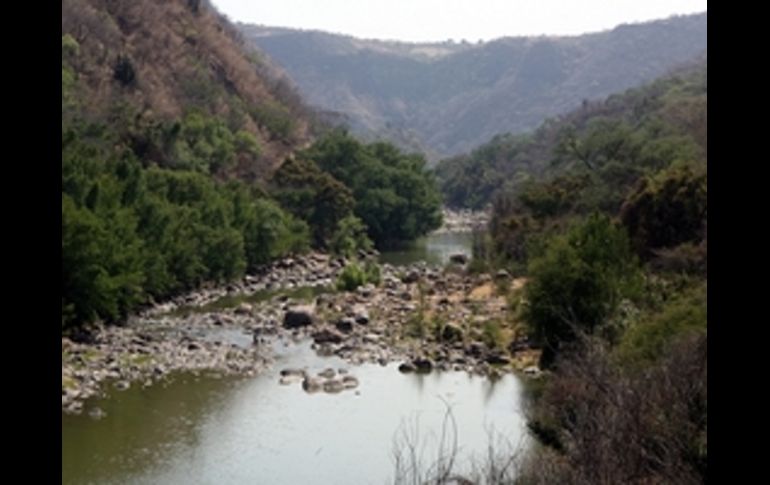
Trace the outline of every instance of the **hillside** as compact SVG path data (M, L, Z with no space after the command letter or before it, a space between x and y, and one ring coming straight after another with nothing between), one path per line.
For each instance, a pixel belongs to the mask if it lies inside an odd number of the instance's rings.
M491 253L494 264L508 264L514 270L520 269L539 238L568 226L572 221L598 213L621 220L626 225L634 247L643 259L659 258L658 264L668 264L665 258L677 256L679 264L704 264L706 232L707 126L707 59L701 59L649 84L585 105L579 109L545 123L531 134L499 136L469 154L442 161L436 169L447 204L479 207L492 203L492 214L490 223ZM682 249L686 254L662 255L658 253L685 243L696 245Z
M364 249L416 238L441 225L440 193L421 156L404 154L386 143L363 145L343 131L326 129L334 114L313 111L306 107L285 76L261 53L247 47L230 24L206 3L194 0L117 2L94 0L64 0L62 22L62 329L69 332L98 321L116 323L140 307L207 285L231 282L281 257L307 252L311 247L350 256Z
M70 99L77 101L77 106L63 106L63 122L76 115L138 133L150 126L172 124L193 113L223 121L231 132L244 132L253 136L259 149L259 157L241 157L229 171L243 178L258 179L263 177L292 151L307 142L313 118L286 77L264 54L245 44L236 30L204 1L195 0L118 2L101 0L64 0L62 4L63 76L71 81L63 85ZM164 147L154 146L153 140L137 139L133 143L142 156L163 165L169 165L171 156Z
M654 79L676 65L705 52L707 15L703 13L640 24L619 26L613 30L573 37L511 37L478 44L454 43L413 44L366 40L314 31L303 31L239 24L240 29L248 40L266 52L284 67L310 104L349 115L353 132L370 136L387 136L409 148L422 148L434 159L467 151L499 133L519 133L533 129L546 118L571 110L585 100L597 99Z
M706 159L707 115L707 61L705 57L682 66L654 82L613 95L603 100L583 103L581 107L561 116L549 119L531 133L498 135L467 154L442 160L436 168L447 204L451 206L479 208L491 202L501 190L517 196L523 187L537 179L552 177L566 172L575 165L606 163L602 150L615 141L619 143L617 153L607 155L611 161L634 162L637 166L633 169L642 170L644 163L667 163L672 157L685 156L694 159Z

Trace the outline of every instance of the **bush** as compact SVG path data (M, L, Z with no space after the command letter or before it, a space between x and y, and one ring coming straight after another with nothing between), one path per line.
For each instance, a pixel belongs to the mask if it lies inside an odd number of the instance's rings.
M683 335L690 334L705 334L707 323L707 309L706 286L703 284L689 290L669 302L659 311L649 316L627 330L615 352L622 362L631 365L643 365L656 361L668 353L668 344Z
M558 461L552 461L553 454L536 451L532 461L520 479L526 483L707 483L707 348L705 335L679 337L670 348L670 352L654 365L640 370L623 368L613 364L605 346L589 339L579 351L560 358L558 373L549 379L534 411L529 417L531 427L558 452Z
M347 265L339 275L336 285L337 289L341 291L352 291L359 287L370 283L374 285L379 285L381 279L379 266L373 263L366 263L363 268L357 262L352 262Z
M542 367L549 367L562 344L572 342L580 332L591 333L605 323L618 307L622 299L635 295L639 288L640 273L637 261L630 249L627 237L622 228L616 226L605 216L593 215L584 222L573 227L566 235L554 237L547 245L544 254L531 262L529 272L531 279L526 289L526 295L529 305L526 311L526 318L543 349L541 363Z
M360 219L352 215L348 215L337 223L336 231L332 235L329 244L329 249L335 254L350 258L356 256L359 250L370 250L373 246L371 241L368 237L366 231L366 227Z
M426 160L420 155L403 153L393 145L381 142L366 145L359 142L343 131L335 130L322 138L302 153L302 157L315 163L319 168L349 189L354 198L353 213L366 224L369 238L379 247L412 240L441 226L441 198L432 173L426 167Z
M221 184L198 172L143 167L132 151L113 142L115 134L108 130L92 129L99 135L92 138L83 128L67 126L63 133L62 156L62 326L78 326L97 319L115 322L151 298L164 298L182 290L191 289L207 281L222 282L237 278L246 270L287 254L299 252L307 248L309 241L308 225L286 213L257 190L251 190L242 183Z
M637 253L645 259L649 259L656 249L673 247L685 243L696 243L704 238L707 210L707 177L686 167L673 169L664 172L654 179L643 179L622 206L620 213L621 220L627 229Z

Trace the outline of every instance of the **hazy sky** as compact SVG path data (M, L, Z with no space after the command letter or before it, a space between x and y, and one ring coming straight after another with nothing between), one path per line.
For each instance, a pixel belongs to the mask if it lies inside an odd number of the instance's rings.
M571 35L609 29L621 24L664 18L674 14L686 14L706 11L707 0L212 0L215 6L233 21L327 31L348 34L358 37L412 41L443 41L449 39L475 41L507 36L548 34L553 35Z

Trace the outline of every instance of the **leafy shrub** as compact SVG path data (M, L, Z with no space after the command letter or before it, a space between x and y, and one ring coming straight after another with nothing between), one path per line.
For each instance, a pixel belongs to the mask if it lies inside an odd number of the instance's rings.
M332 235L329 244L329 248L333 253L350 258L355 256L359 250L370 250L373 245L366 232L366 227L360 219L352 215L350 215L338 221L336 230Z
M352 291L359 287L368 284L379 285L381 279L379 266L373 263L366 263L362 268L357 262L350 262L343 270L338 277L336 285L337 289L341 291Z
M640 274L637 262L630 249L627 236L621 227L617 227L605 216L593 215L584 222L573 227L566 235L554 237L549 243L543 255L530 262L529 272L531 279L526 288L526 294L529 305L526 311L526 317L537 339L543 346L541 365L548 367L552 362L561 345L573 341L580 332L591 333L605 322L615 311L623 298L634 295L638 288Z
M707 206L707 179L705 174L699 174L688 167L669 169L653 179L643 179L621 208L620 217L627 229L636 250L643 258L649 259L655 249L668 248L689 242L699 242L704 236Z
M623 362L638 365L652 362L661 358L667 353L669 343L686 334L702 334L706 332L707 314L706 285L699 285L669 301L661 310L649 316L627 330L615 352Z

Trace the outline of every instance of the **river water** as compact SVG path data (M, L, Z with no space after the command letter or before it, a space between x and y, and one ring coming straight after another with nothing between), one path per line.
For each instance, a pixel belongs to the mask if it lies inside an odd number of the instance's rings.
M110 391L108 398L87 402L83 416L62 415L62 484L392 484L396 470L394 450L407 451L407 444L416 445L418 462L427 469L441 452L457 443L458 471L465 471L484 460L490 443L500 451L526 448L525 420L522 414L522 381L510 374L495 381L458 372L432 373L427 375L401 374L396 365L382 366L374 364L352 366L335 357L320 357L311 350L308 342L288 345L276 342L277 364L268 372L253 378L217 378L187 375L144 389L137 385L125 391ZM360 387L335 394L305 393L299 384L279 385L279 371L285 367L304 368L313 374L326 368L345 369L359 379ZM445 234L423 240L425 253L436 247L443 255L458 252L461 238ZM87 411L96 405L107 413L105 418L92 419Z
M431 264L445 265L453 254L463 254L470 257L471 253L473 236L471 232L437 232L414 242L404 247L383 252L380 257L381 262L396 265L404 265L424 261Z

